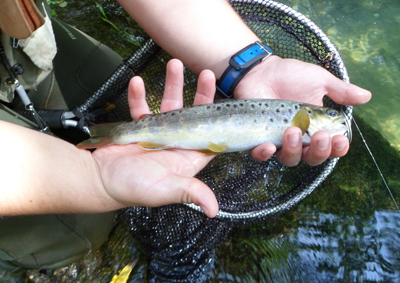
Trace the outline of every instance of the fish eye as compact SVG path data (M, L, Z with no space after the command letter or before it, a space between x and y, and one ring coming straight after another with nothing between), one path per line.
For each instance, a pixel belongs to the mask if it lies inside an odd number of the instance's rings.
M336 110L330 109L328 110L327 110L326 114L331 117L335 117L339 114L338 113Z

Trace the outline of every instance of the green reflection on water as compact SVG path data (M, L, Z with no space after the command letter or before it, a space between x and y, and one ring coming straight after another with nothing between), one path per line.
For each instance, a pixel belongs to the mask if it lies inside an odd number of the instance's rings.
M395 147L400 151L400 133L399 129L400 123L399 105L400 99L400 35L399 31L400 23L400 2L393 0L366 0L348 1L344 0L336 1L312 0L285 0L281 2L295 9L309 18L319 26L339 49L350 77L351 82L369 90L373 93L373 99L364 106L355 107L355 113L364 118L366 122L376 129Z

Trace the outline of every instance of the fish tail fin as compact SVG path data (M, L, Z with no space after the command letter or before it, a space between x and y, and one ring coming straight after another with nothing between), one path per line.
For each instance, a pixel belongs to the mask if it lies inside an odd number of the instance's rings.
M113 143L113 141L108 137L94 137L96 138L91 138L80 143L76 145L77 148L84 149L89 149L98 148L103 146L112 145Z
M123 122L118 122L114 123L104 123L95 125L89 128L91 138L108 136L112 129L121 124L123 124Z
M75 146L79 148L82 149L91 149L109 145L114 144L113 140L111 139L109 135L112 129L121 124L121 122L116 122L118 123L110 123L98 124L93 126L89 128L91 138L80 143Z

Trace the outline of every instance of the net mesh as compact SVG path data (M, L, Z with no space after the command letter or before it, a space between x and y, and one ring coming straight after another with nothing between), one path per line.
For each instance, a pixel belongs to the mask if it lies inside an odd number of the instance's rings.
M319 166L311 167L304 163L292 168L285 167L274 157L264 162L254 161L248 152L238 152L216 156L196 177L206 183L214 192L219 202L220 211L216 219L209 219L194 205L172 205L156 208L131 207L125 212L133 234L143 245L149 257L149 281L176 282L198 282L206 278L207 269L215 251L224 241L233 225L251 223L270 220L298 203L313 191L329 174L337 163L337 159L329 160ZM349 81L346 70L339 53L323 32L308 19L299 13L284 5L271 1L228 1L251 29L282 58L293 58L319 65L344 81ZM127 120L131 120L127 100L127 88L130 78L135 75L140 75L145 81L148 105L153 113L158 113L164 89L166 63L172 58L151 40L145 43L140 50L127 59L93 96L74 111L90 124ZM184 106L189 107L193 103L197 80L197 76L185 68L184 75ZM338 105L326 97L324 105L343 111L350 119L352 116L352 107ZM117 106L108 112L103 109L111 103ZM218 92L215 99L224 98Z

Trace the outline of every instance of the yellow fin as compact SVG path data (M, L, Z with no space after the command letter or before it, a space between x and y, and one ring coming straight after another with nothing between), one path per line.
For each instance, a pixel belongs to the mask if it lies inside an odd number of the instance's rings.
M210 142L209 141L208 148L209 150L216 153L220 153L228 149L228 146L224 144L217 144Z
M307 111L303 109L299 111L292 120L291 123L292 126L295 126L301 129L303 135L308 129L310 124L310 120L306 112Z
M217 153L212 151L208 149L204 149L202 150L195 150L198 152L204 155L205 156L210 156L214 155L214 157Z
M164 149L169 147L167 145L151 142L141 142L137 143L137 145L144 149L149 150L159 150Z
M126 283L133 268L138 260L138 258L135 258L128 263L128 265L123 268L119 275L114 275L114 276L110 282L111 283Z

